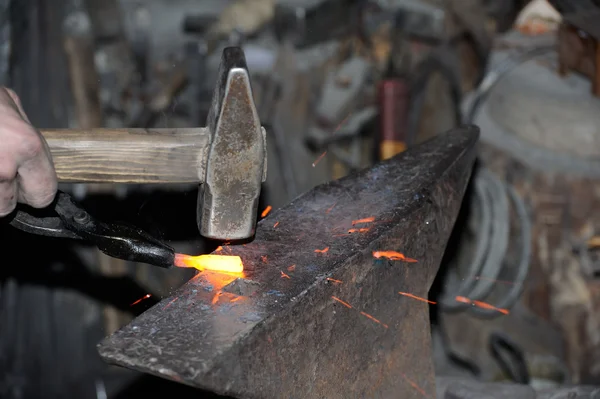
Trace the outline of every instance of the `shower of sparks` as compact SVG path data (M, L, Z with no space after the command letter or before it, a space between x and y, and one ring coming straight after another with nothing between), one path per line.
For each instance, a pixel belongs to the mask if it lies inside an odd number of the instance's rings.
M354 226L358 224L370 223L374 222L375 218L373 217L368 217L366 218L355 220L352 221L352 226Z
M416 259L408 258L404 255L401 253L394 251L374 251L373 256L378 259L381 258L386 258L393 261L398 261L396 260L403 261L409 263L416 263L417 261Z
M412 294L403 292L398 292L398 294L411 298L417 300L427 303L432 304L436 304L436 302L432 301L429 300Z
M141 302L146 299L150 298L152 296L149 294L147 294L145 295L139 299L130 304L130 306L133 306Z
M365 312L361 311L359 311L360 314L377 323L381 325L385 328L387 329L388 325L382 322L371 315ZM346 302L334 296L330 297L344 306L350 309L354 309L353 306Z
M327 153L327 151L323 152L312 164L313 169L323 158Z
M327 253L329 251L329 247L327 247L323 249L315 249L314 252L317 253Z
M261 214L262 219L263 218L267 216L271 211L272 210L272 206L270 205L268 205L263 211Z

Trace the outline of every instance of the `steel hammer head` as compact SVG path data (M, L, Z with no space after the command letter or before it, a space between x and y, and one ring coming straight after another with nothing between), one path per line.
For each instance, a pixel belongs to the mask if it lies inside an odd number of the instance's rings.
M200 233L207 238L230 240L238 240L248 238L254 235L261 184L266 180L266 132L261 126L252 93L249 74L243 50L237 47L230 47L223 50L217 83L213 95L212 102L208 117L207 126L211 134L211 141L208 150L204 182L199 193L197 219Z

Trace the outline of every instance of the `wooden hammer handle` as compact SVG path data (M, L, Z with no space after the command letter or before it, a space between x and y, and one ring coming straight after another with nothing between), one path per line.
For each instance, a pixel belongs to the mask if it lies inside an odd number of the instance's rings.
M41 131L49 146L53 159L59 182L120 183L197 183L203 181L210 138L210 134L207 128L187 128L185 129L79 129L47 130Z

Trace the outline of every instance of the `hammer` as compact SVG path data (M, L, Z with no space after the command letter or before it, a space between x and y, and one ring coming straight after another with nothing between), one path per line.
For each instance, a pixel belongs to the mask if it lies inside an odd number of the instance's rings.
M266 180L266 133L260 122L253 98L248 70L243 49L236 47L229 47L224 49L206 127L178 129L64 129L45 130L41 132L49 145L59 182L77 183L130 183L134 184L165 183L200 183L197 210L197 221L200 234L208 238L224 240L238 240L248 238L254 235L261 184Z

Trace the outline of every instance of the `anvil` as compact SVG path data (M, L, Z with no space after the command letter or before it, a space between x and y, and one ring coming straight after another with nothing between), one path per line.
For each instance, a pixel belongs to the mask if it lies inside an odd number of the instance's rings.
M224 246L220 253L240 255L246 271L239 276L209 272L201 272L173 294L103 341L99 346L100 355L108 362L226 395L243 398L347 398L384 397L409 399L436 396L431 344L428 305L418 298L425 298L436 274L471 174L479 131L477 127L465 126L442 134L372 168L317 187L259 222L255 240L243 246Z

